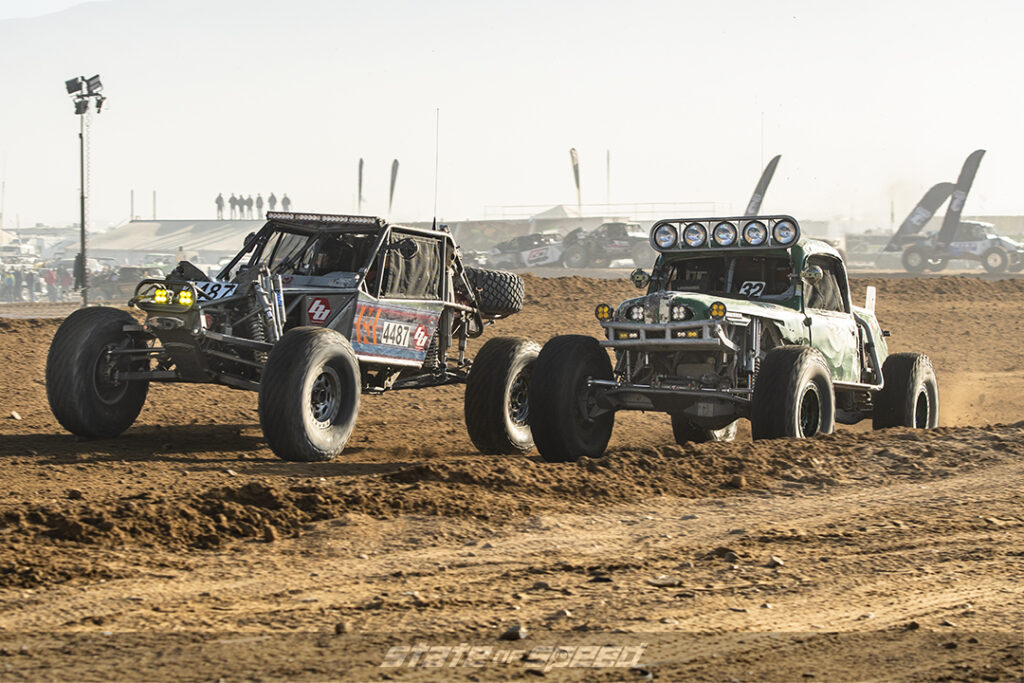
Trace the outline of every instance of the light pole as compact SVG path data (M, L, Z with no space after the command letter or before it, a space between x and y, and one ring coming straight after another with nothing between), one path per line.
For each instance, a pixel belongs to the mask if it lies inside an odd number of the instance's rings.
M75 106L75 114L80 117L79 145L80 149L80 253L75 265L75 276L81 288L83 306L88 306L88 276L86 252L86 240L85 211L86 207L85 176L84 120L89 108L90 101L95 101L96 112L100 113L106 98L101 94L103 87L98 74L88 78L84 77L76 77L65 82L67 93L72 96Z

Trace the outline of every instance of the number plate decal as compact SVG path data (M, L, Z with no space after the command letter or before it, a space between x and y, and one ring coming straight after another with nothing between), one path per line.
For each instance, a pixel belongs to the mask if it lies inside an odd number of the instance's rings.
M739 294L749 297L760 297L764 292L766 284L764 281L744 281L739 290Z
M197 282L191 283L195 286L201 300L210 301L228 297L236 291L238 284L215 281L208 281L206 282Z

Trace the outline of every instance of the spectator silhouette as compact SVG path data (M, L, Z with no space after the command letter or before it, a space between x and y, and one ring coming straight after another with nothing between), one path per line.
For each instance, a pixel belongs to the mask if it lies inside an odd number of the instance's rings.
M255 202L257 213L257 218L263 219L263 211L264 201L260 193L258 193Z
M254 200L250 194L245 200L246 218L251 219L253 218L253 208Z
M283 212L288 212L292 203L290 199L287 195L287 193L284 193L281 200L282 208Z
M232 192L229 200L230 208L230 218L234 220L237 216L238 206L238 200Z
M85 285L86 276L85 265L82 253L80 252L76 254L74 262L74 288L76 291L82 289Z
M224 199L220 192L215 199L215 203L217 211L217 219L223 219Z
M277 199L273 192L268 196L268 211L275 211L277 203Z

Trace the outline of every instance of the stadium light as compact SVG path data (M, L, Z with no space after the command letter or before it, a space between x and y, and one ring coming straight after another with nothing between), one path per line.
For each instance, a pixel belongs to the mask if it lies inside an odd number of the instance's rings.
M88 305L88 276L86 242L85 213L86 204L85 183L84 128L85 116L88 112L90 100L95 101L96 112L100 113L106 98L99 93L104 89L99 76L98 74L88 78L82 76L64 81L67 93L73 97L75 108L75 115L79 116L80 120L79 145L80 149L80 270L75 273L81 286L83 307ZM86 89L83 93L83 84Z

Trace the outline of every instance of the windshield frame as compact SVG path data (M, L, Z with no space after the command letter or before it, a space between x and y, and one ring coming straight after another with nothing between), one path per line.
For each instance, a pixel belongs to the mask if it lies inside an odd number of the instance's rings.
M660 292L676 292L682 294L699 294L742 301L768 302L781 304L791 302L798 293L797 286L799 279L797 268L797 260L791 251L783 249L777 250L724 251L717 253L676 253L660 256L656 263L648 290L649 294ZM707 289L676 289L672 287L672 276L678 266L689 261L721 259L727 263L730 259L747 258L754 257L774 259L788 262L788 285L784 291L773 294L764 294L757 296L744 295L737 291L730 292Z

